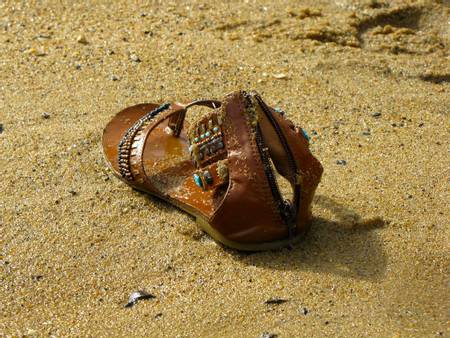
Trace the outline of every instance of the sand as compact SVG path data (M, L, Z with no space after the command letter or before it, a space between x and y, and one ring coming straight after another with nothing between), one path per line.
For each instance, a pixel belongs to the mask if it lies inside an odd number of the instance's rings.
M448 200L449 80L449 7L446 1L311 1L153 1L147 6L128 1L68 1L18 2L9 0L0 2L0 146L1 152L0 209L1 244L0 335L225 337L314 336L430 337L444 335L448 327ZM326 168L314 205L314 218L311 232L291 250L245 254L221 247L197 229L193 219L169 205L132 190L113 176L102 157L101 138L103 127L119 109L142 102L185 101L201 97L219 98L236 89L255 89L272 105L282 107L294 121L305 128L312 136L312 150ZM142 288L156 297L124 309L131 293ZM267 299L286 299L282 304L266 304Z

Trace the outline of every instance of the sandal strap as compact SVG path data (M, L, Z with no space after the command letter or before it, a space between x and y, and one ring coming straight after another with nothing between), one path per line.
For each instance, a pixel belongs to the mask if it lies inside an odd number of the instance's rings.
M311 207L314 194L319 183L323 172L323 168L319 161L312 154L309 149L309 141L307 136L301 128L297 127L292 123L279 114L273 113L274 117L277 121L284 135L293 155L297 169L295 175L288 179L292 185L293 181L298 190L293 202L296 209L295 218L295 223L298 230L305 229L308 221L311 217Z
M183 107L175 103L165 103L146 114L138 120L126 131L118 145L118 157L120 174L129 184L136 188L145 188L155 192L156 190L148 179L144 169L143 159L142 161L144 147L149 133L162 121L183 109Z
M187 104L183 104L177 103L181 107L178 112L171 116L169 120L169 126L173 131L173 135L177 137L179 136L184 124L185 119L187 110L191 107L196 105L208 107L214 109L218 108L221 104L221 102L217 100L205 99L197 99Z
M271 108L256 94L258 101L268 115L270 114L281 133L280 138L284 138L284 142L291 159L294 163L291 164L293 168L288 170L286 165L289 161L277 161L277 157L273 153L274 164L280 174L286 178L290 183L294 193L294 197L292 203L292 221L297 231L304 230L308 221L311 216L311 207L313 196L322 176L323 168L319 161L313 156L309 149L309 138L305 132L282 114Z
M144 149L146 141L152 130L164 120L168 119L168 126L171 132L174 136L178 137L183 127L187 109L196 105L206 106L212 108L220 106L221 102L216 100L210 100L203 99L199 100L195 100L187 104L177 103L166 103L147 113L138 120L126 131L118 145L118 158L120 174L130 184L136 188L144 188L159 193L148 178L144 168L143 157Z
M212 225L229 238L241 241L256 242L294 236L297 231L304 230L311 215L310 208L315 189L320 179L323 170L320 164L310 153L308 141L285 119L266 104L256 92L237 92L227 97L222 107L224 114L224 137L228 154L229 170L229 188L222 202L211 219ZM274 176L269 157L281 175L291 183L294 195L292 202L284 200L278 189Z
M125 133L122 137L118 145L118 155L119 171L123 178L129 181L133 181L134 178L131 171L131 165L130 161L131 153L135 148L133 145L136 135L141 130L148 124L160 113L170 107L170 103L166 103L153 110L149 112L136 121Z
M286 237L288 232L279 211L279 207L274 199L266 174L259 147L256 138L258 117L250 98L245 92L235 92L226 96L221 108L223 119L222 125L224 133L224 140L228 155L228 174L229 180L228 189L209 221L219 232L225 235L228 239L243 242L261 242Z

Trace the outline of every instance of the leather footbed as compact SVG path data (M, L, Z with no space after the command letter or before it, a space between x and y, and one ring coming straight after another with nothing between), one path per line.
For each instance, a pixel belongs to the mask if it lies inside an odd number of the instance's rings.
M178 138L164 131L168 125L168 119L165 119L151 131L146 142L143 155L145 173L163 198L174 200L186 205L188 209L194 208L205 215L211 215L215 206L223 195L224 188L215 192L221 196L215 196L213 190L203 191L197 186L192 178L195 168L188 149L189 144L186 132L189 128L188 122L184 121L184 126ZM120 177L118 158L118 144L125 133L139 118L161 105L149 103L151 104L141 104L124 109L112 119L104 130L103 139L104 152L116 175Z

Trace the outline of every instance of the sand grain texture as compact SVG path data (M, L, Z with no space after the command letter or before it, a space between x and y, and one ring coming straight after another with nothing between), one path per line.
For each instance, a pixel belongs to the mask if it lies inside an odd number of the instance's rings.
M0 173L0 277L0 335L111 336L207 336L259 337L264 331L284 337L299 336L441 336L447 329L448 290L448 147L450 62L448 53L450 11L445 1L231 1L220 4L213 1L162 1L140 6L129 1L19 2L9 0L0 2ZM308 236L293 249L245 255L220 247L198 230L190 217L164 203L134 191L111 175L102 156L101 137L104 126L117 111L132 104L209 97L217 98L237 89L257 89L270 104L284 108L290 117L312 134L312 149L326 169L314 205L314 223ZM124 309L131 292L143 289L157 298L139 301L134 307ZM279 304L265 304L272 299L288 300Z

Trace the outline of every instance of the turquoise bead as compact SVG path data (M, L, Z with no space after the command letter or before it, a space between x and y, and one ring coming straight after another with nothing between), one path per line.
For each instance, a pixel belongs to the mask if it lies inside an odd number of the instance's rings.
M219 129L217 126L213 128L213 130L216 134L219 130Z
M309 143L310 139L310 138L306 131L302 128L301 129L302 133L304 137L308 140Z
M203 139L205 138L205 134L201 134L200 138Z
M209 171L205 171L203 174L205 181L208 185L211 185L213 182L213 178Z
M206 137L210 137L211 136L211 132L209 131L208 130L205 134Z
M197 137L195 137L194 140L195 143L199 142L199 138Z
M198 186L201 188L203 188L203 183L199 175L198 174L194 174L193 177L196 184Z

